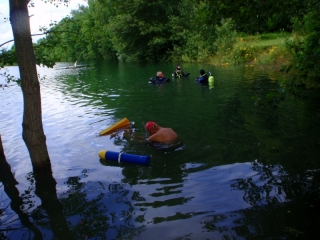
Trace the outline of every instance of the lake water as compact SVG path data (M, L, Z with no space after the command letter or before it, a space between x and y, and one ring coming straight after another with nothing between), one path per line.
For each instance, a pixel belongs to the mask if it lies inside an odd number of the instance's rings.
M76 239L286 239L290 238L315 239L319 235L320 130L319 90L291 93L284 89L278 80L279 76L262 68L249 66L223 67L186 63L182 65L183 71L192 73L188 78L173 80L162 85L151 85L147 81L161 69L168 78L176 67L173 63L138 64L105 61L88 63L86 68L63 69L73 63L58 63L55 69L38 68L41 79L43 122L58 198L69 229ZM6 159L17 182L15 186L23 202L19 205L34 227L40 231L44 239L54 239L52 225L60 222L46 212L36 194L30 157L22 138L22 125L23 104L21 88L13 82L0 89L0 128ZM0 188L0 239L32 239L35 231L21 223L21 216L11 209L12 200L2 181ZM160 148L138 140L145 137L144 123L150 120L156 121L160 126L173 128L179 134L180 144L166 148ZM152 157L149 165L139 165L99 159L98 152L106 150ZM98 133L126 117L132 123L132 128L101 137ZM194 80L201 68L212 72L215 79L214 85L197 85ZM18 77L18 67L8 67L9 73ZM4 84L4 79L0 79L0 84Z

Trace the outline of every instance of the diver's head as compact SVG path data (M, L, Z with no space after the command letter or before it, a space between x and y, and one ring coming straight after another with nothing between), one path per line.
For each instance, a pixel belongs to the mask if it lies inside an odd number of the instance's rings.
M200 71L201 76L202 75L206 74L205 73L205 72L202 68Z
M158 126L156 122L150 121L148 121L145 126L146 130L149 132L156 128Z
M182 66L178 65L176 66L176 70L180 72L181 71L181 67Z
M164 78L164 74L160 71L157 72L157 77L162 78Z

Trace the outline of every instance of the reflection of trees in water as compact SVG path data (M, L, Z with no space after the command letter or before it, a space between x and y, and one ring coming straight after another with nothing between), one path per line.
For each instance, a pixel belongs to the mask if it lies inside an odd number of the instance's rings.
M83 170L82 177L69 177L66 183L69 188L66 192L62 193L59 200L56 191L56 182L52 175L51 169L34 169L34 173L27 174L28 189L19 197L19 192L15 186L18 184L11 171L11 166L6 162L0 135L0 180L3 184L3 187L10 200L1 201L1 205L10 202L11 209L17 214L18 218L12 212L8 207L0 208L0 220L1 224L0 233L0 239L7 239L7 235L19 239L29 239L34 236L34 239L53 238L51 230L57 239L82 239L90 237L105 239L110 235L114 235L114 238L130 238L136 235L144 229L144 226L136 227L134 223L143 223L143 214L134 218L134 207L130 200L140 200L136 191L132 195L132 199L130 199L130 191L125 188L123 184L115 183L90 182L82 183L81 178L87 177L87 171ZM41 205L36 206L36 195L41 199ZM30 231L25 231L24 225ZM72 234L68 226L71 226ZM69 219L67 224L66 217ZM111 206L109 210L107 206ZM19 219L23 226L19 223Z
M5 208L0 208L0 218L1 228L0 239L6 239L6 235L10 235L19 238L19 232L16 236L15 233L22 229L19 227L14 227L21 225L16 221L20 220L23 226L30 230L34 235L34 239L42 239L42 234L35 224L31 222L27 213L28 209L34 206L33 202L29 200L29 188L20 198L18 189L14 186L18 184L18 183L15 179L13 174L12 174L10 165L6 161L1 142L0 138L0 180L3 184L4 190L7 195L11 201L10 206L13 211L17 214L18 218L12 214L8 213L8 206L3 207ZM2 203L7 202L8 201L1 202Z
M125 187L126 184L102 182L82 182L80 177L69 177L66 183L68 187L68 190L60 195L60 197L67 219L73 223L72 231L76 236L77 240L83 238L84 236L102 239L106 239L110 237L110 239L123 238L130 238L138 234L144 229L144 226L136 227L135 222L141 223L142 215L138 216L135 216L135 210L136 210L131 201L134 200L139 200L138 193L134 192L133 193ZM83 179L87 176L87 170L84 170L82 174Z
M100 201L104 197L104 193L100 192L95 198L88 199L88 194L90 197L90 192L95 193L96 189L88 187L92 184L90 183L82 183L80 177L69 177L66 183L69 188L67 191L60 195L60 198L63 204L66 216L71 217L72 221L74 225L72 230L77 235L77 239L81 238L85 236L90 237L94 233L98 238L98 236L103 238L106 235L103 233L109 229L109 218L106 213L107 209ZM101 186L94 186L96 187L104 189L104 185L100 183L97 184Z
M183 193L183 180L186 173L185 169L180 168L176 178L157 178L165 173L154 173L151 167L137 166L123 167L124 182L92 182L85 179L90 173L85 169L80 176L69 177L65 183L67 190L56 196L53 186L52 177L42 178L44 185L38 188L33 174L28 174L29 188L22 196L23 202L20 208L28 209L30 214L26 213L33 222L33 226L40 231L47 237L51 235L50 230L56 235L67 233L63 219L67 220L70 231L75 239L91 238L96 239L130 239L134 238L147 229L147 225L168 222L175 224L176 221L197 218L205 231L219 235L223 239L248 238L289 238L294 235L308 240L317 233L319 221L317 214L320 209L319 201L320 197L319 189L320 177L319 171L307 171L295 176L289 176L280 165L264 165L254 161L252 168L256 175L249 178L234 179L231 183L231 188L235 191L243 191L243 199L252 206L252 208L219 214L212 212L191 211L187 212L176 212L169 216L150 215L146 220L145 215L148 209L163 209L167 207L184 205L190 202L191 198L176 196ZM131 189L131 183L138 181L138 184L155 186L154 194L148 191L148 195L142 195L139 191ZM35 188L43 204L35 208ZM21 227L15 231L25 232L25 228ZM62 229L59 233L54 227ZM68 239L62 235L61 239ZM52 186L48 187L50 180Z
M28 179L30 186L28 190L20 197L15 187L15 197L6 190L6 193L10 196L12 209L16 212L23 225L28 228L31 232L27 233L17 220L14 214L10 213L10 209L1 209L2 226L4 228L3 215L11 215L7 229L2 229L3 233L15 233L20 236L19 239L23 239L34 234L35 239L39 239L46 238L52 235L50 229L58 239L82 239L92 237L102 239L111 239L122 238L129 239L137 235L145 229L144 222L145 209L140 208L142 214L138 215L131 201L142 201L143 199L138 192L133 192L125 187L126 184L115 183L91 182L81 182L82 177L86 177L87 172L86 169L80 177L69 177L66 183L69 189L60 195L59 200L49 188L37 193L42 201L42 204L35 207L34 200L35 195L34 180L33 174L28 174ZM69 230L65 220L66 218L73 236L69 235ZM16 228L12 228L13 222L16 222ZM4 235L0 235L1 239L6 239ZM14 181L12 186L16 185L16 181L12 178ZM48 182L44 181L44 184L48 186ZM27 205L29 213L25 210ZM135 226L137 222L141 226ZM28 219L32 219L33 223Z
M73 239L64 216L61 204L57 197L55 187L56 183L52 176L51 168L48 172L42 169L42 174L38 175L35 178L33 173L29 173L27 176L27 180L30 184L28 188L20 197L18 190L14 187L17 183L13 176L9 165L5 166L3 161L1 159L1 180L4 184L4 189L11 201L11 209L16 212L23 226L27 227L31 232L26 232L15 219L11 220L7 228L4 232L10 236L14 235L14 239L21 239L28 238L34 234L34 239L41 239L46 238L51 235L50 229L58 239L66 239L70 240ZM41 199L41 205L36 206L35 194ZM13 222L16 222L16 228L12 228ZM11 210L6 209L8 213Z
M27 227L34 235L34 239L43 239L43 235L36 225L30 221L28 213L35 205L32 199L35 194L41 199L41 207L46 210L50 220L50 226L55 236L59 239L73 239L62 211L62 207L57 197L56 190L56 182L52 175L51 165L46 163L37 164L33 164L33 174L28 175L27 179L30 183L30 186L20 198L19 192L15 186L18 183L12 174L10 165L7 163L2 143L1 134L0 136L0 179L3 184L5 193L7 194L11 201L11 209L16 212L23 226ZM12 230L12 223L17 221L11 216L13 220L8 221L10 225L1 233L1 238L5 239L7 234L16 239L25 237L30 238L31 234L25 233L20 226ZM0 221L2 222L5 217L1 216L3 212L1 209ZM2 215L8 215L6 212ZM35 188L33 187L35 183Z
M252 178L242 179L236 179L233 184L231 184L232 189L241 190L245 192L243 197L244 201L248 202L252 206L264 204L264 203L281 202L283 201L285 197L282 188L282 182L281 178L282 178L281 172L282 168L278 165L272 166L264 166L257 163L253 163L252 169L257 172L256 176ZM275 189L277 194L271 194L275 192Z
M320 171L318 170L303 172L294 176L288 175L280 165L266 165L254 162L251 167L257 174L253 177L242 179L235 179L231 185L232 190L244 191L243 199L250 204L252 208L237 211L220 215L205 216L202 220L205 229L209 231L219 231L223 239L232 239L237 237L265 239L275 238L287 239L292 237L296 239L317 239L314 237L319 235L319 219L318 214L320 211ZM233 223L231 228L226 227L225 221Z
M135 218L135 221L142 224L147 222L144 217L147 209L164 209L168 207L185 205L195 197L187 197L183 196L183 189L186 176L194 171L204 170L203 167L191 170L185 169L185 163L180 163L176 161L168 167L163 167L164 162L160 161L154 161L150 166L126 164L120 164L109 161L106 165L122 166L122 173L124 177L121 182L131 185L145 185L148 190L154 189L153 192L149 193L147 198L142 197L138 191L134 192L131 197L132 203L136 209L132 210L139 216ZM122 151L133 153L138 149L143 147L142 152L149 147L161 154L173 153L177 148L181 148L182 146L180 142L169 146L160 145L151 145L145 141L147 139L143 136L138 138L133 129L129 130L121 131L111 134L115 145L122 146ZM191 211L186 213L180 212L173 213L172 215L164 217L160 216L154 216L148 223L158 224L164 222L173 222L175 221L188 219L207 213L202 211L196 212ZM149 217L154 214L150 213ZM149 186L155 186L153 188Z
M318 189L318 186L314 186L314 184L318 185L320 183L314 182L317 178L318 171L306 171L296 175L297 176L291 176L285 172L281 165L264 165L257 162L253 162L252 167L253 171L257 172L257 176L244 179L236 179L233 184L231 184L232 189L245 191L244 200L253 206L258 206L262 204L270 204L279 203L291 200L294 200L304 194L312 190L313 188Z
M35 194L41 199L41 205L37 207L43 210L44 219L48 219L48 224L50 228L54 234L58 239L65 239L69 240L74 238L71 233L63 211L63 207L57 195L56 188L56 182L52 175L51 167L47 168L35 169L35 166L33 169L36 188Z

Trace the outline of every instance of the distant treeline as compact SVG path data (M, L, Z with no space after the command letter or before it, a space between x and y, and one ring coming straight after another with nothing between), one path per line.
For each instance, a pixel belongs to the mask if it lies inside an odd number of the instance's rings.
M318 43L320 34L320 0L314 0L244 0L240 1L228 0L128 0L124 1L116 0L89 0L87 7L81 6L67 17L55 24L49 29L41 29L47 35L34 46L38 63L49 65L57 61L67 61L114 58L123 61L175 61L206 62L217 53L233 47L235 35L253 35L278 32L294 32L296 37L287 44L292 54L294 62L301 69L319 69L319 62L320 47Z

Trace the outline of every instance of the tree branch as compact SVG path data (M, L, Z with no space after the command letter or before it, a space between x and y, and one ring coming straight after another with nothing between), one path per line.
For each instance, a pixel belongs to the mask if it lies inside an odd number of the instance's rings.
M39 34L33 34L30 36L36 36L45 35L50 33L63 32L67 32L69 33L80 34L76 32L64 31L46 31L46 32ZM1 44L0 47L1 47L6 44L14 41L14 39L13 39L11 40L10 40L6 42Z

